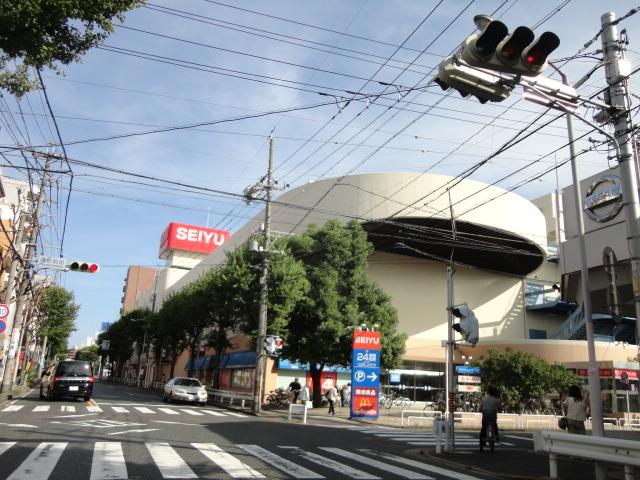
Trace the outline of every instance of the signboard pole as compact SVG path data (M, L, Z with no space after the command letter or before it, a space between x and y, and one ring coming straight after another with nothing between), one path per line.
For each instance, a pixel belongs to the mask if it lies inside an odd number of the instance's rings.
M455 347L453 335L453 315L452 311L453 305L453 279L454 269L450 263L447 267L447 289L448 317L447 321L448 331L448 335L446 353L447 357L446 362L446 411L448 426L446 433L446 438L445 445L449 450L453 452L455 443L454 426L455 397L454 388L454 349Z
M353 334L352 350L351 391L350 413L351 417L368 418L378 418L379 412L380 363L381 345L380 332L356 330Z

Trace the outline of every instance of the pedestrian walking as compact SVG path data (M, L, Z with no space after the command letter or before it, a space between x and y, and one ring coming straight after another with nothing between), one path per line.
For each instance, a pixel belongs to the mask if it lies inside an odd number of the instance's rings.
M302 387L299 394L298 398L303 405L306 405L311 399L309 388L307 384L305 383Z
M567 418L567 429L568 433L572 433L585 435L586 431L584 423L587 417L587 406L584 398L583 400L581 389L578 386L574 385L569 388L569 394L562 404L563 412Z
M297 403L298 397L300 393L302 387L298 380L297 376L289 385L288 389L293 393L293 404Z
M345 407L348 401L349 396L350 392L350 383L347 383L341 387L340 392L341 407Z
M329 409L328 414L333 415L335 415L335 403L338 399L338 394L335 386L332 385L327 391L326 393L326 397L329 403Z

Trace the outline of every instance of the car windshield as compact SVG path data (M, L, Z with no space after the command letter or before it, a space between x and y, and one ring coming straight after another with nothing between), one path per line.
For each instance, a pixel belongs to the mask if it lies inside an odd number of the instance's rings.
M70 362L68 363L60 363L56 370L56 375L61 376L73 377L76 376L91 376L91 371L89 363L79 362Z
M174 383L175 385L186 386L194 386L198 387L202 385L201 384L197 379L183 378L181 379L177 379Z

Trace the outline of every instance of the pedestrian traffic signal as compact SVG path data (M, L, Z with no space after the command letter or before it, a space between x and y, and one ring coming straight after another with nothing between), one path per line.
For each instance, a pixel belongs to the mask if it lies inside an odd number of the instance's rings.
M467 304L463 303L452 307L451 312L455 317L460 319L460 323L452 325L452 328L463 336L464 340L475 346L479 339L479 331L478 320L473 311L469 308Z
M509 35L507 26L502 22L482 16L476 16L475 20L477 25L483 25L484 27L479 35L475 34L467 37L459 53L460 58L470 65L480 68L519 75L532 76L538 76L546 69L548 56L560 45L560 38L552 32L544 32L536 41L532 30L523 26L519 26ZM478 21L479 17L484 17L484 23Z
M94 273L98 272L100 268L98 264L81 261L72 261L68 266L68 270L73 272Z
M440 64L439 73L432 80L444 90L451 88L455 89L464 97L471 95L477 97L480 102L484 104L488 101L497 102L505 100L510 94L513 88L507 85L503 84L498 76L478 70L458 61L455 56L449 56Z
M272 356L279 356L282 352L282 348L284 343L281 337L273 335L267 335L264 340L264 349L266 354Z

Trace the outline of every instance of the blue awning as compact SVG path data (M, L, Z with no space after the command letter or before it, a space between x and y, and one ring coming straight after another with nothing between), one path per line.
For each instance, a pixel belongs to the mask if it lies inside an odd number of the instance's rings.
M194 359L189 359L184 369L188 371L193 370L199 371L208 369L212 356L201 356ZM195 363L195 368L193 367Z
M220 362L220 368L232 368L251 367L255 367L256 363L256 358L257 356L255 351L243 351L241 352L234 352L227 354L223 355Z

